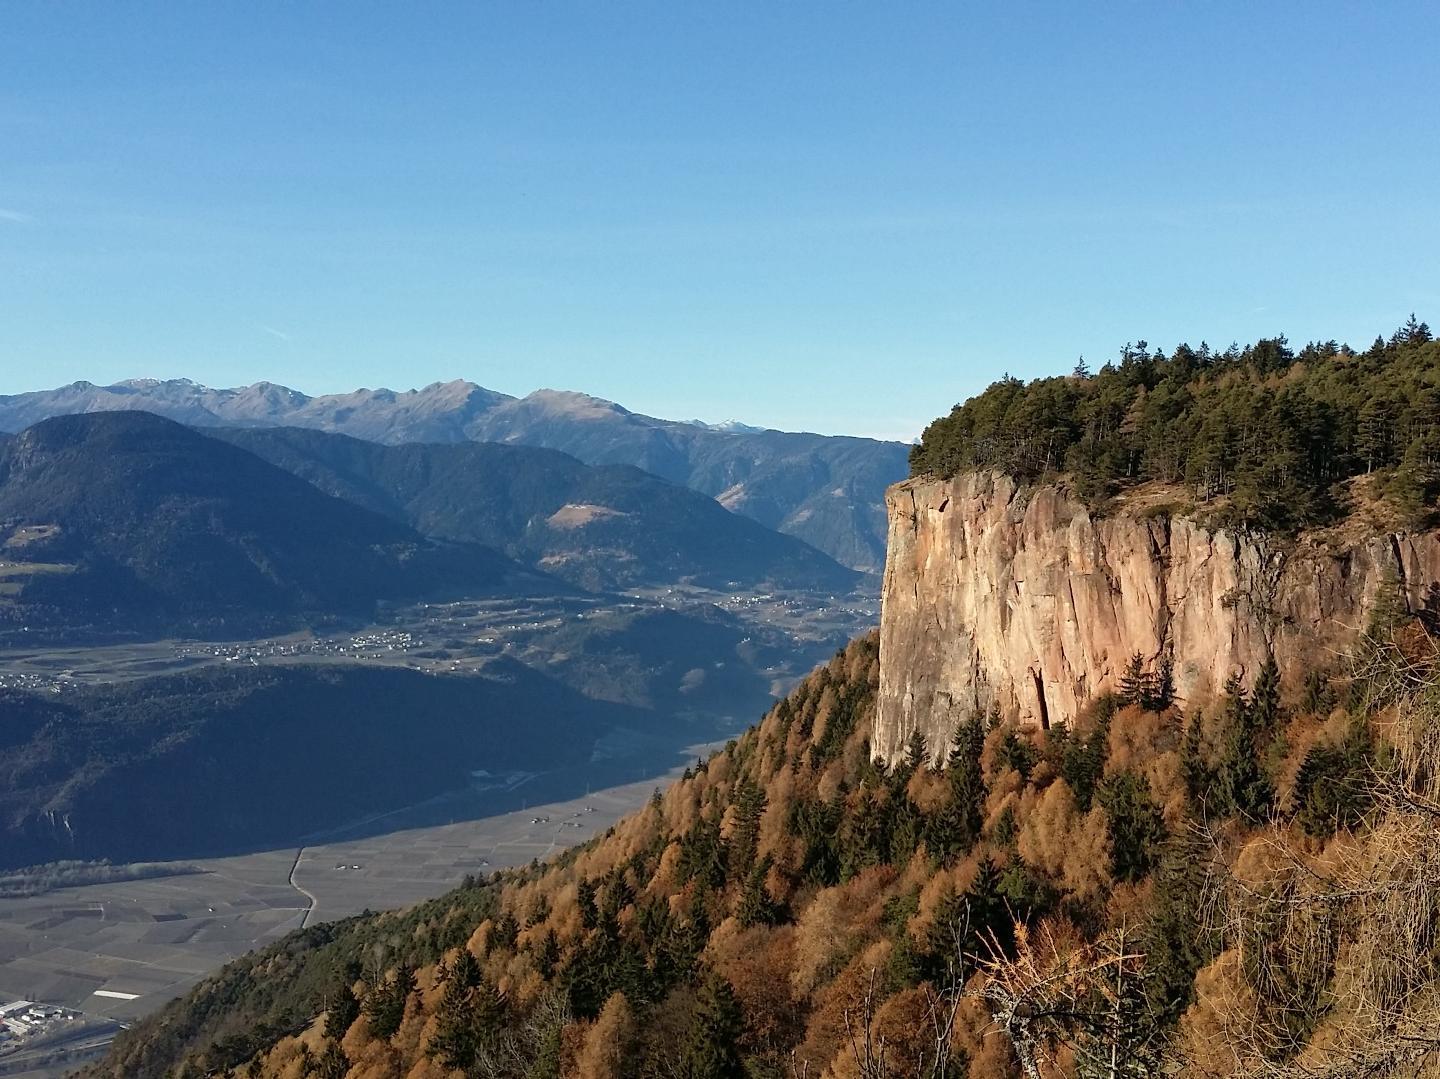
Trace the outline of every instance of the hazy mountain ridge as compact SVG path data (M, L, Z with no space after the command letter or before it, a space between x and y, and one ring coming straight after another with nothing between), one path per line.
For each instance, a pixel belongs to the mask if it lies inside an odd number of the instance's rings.
M567 391L541 390L519 399L459 380L403 392L362 389L351 393L312 397L268 382L235 389L215 389L183 380L131 380L103 388L87 382L0 398L0 430L18 431L52 415L142 408L194 426L308 426L382 443L500 441L562 450L589 464L629 464L720 499L726 507L807 542L852 568L878 572L883 563L885 528L883 489L907 475L907 446L864 438L752 429L736 423L708 426L648 417L595 397Z
M475 443L381 445L335 434L299 428L242 429L226 428L209 432L303 478L329 493L400 520L427 536L450 541L485 544L589 589L677 583L682 577L713 588L769 582L783 587L849 590L858 576L808 545L724 509L712 499L629 466L588 466L564 453L532 447Z
M52 416L87 412L145 410L194 426L266 426L281 423L344 431L358 437L392 441L454 441L464 439L463 424L482 411L511 398L468 383L452 382L405 392L359 389L350 393L313 397L267 381L236 388L211 388L187 379L133 379L107 386L78 382L51 390L0 397L0 428L16 432Z

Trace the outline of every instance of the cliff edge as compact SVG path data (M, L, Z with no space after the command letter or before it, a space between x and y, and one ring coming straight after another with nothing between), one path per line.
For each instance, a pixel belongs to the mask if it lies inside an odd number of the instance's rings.
M1440 577L1440 533L1394 533L1352 542L1322 542L1314 536L1284 541L1262 534L1208 529L1188 516L1119 514L1098 518L1057 486L1023 484L999 473L966 473L947 480L916 477L888 490L889 541L882 600L880 685L872 752L894 761L917 729L937 755L947 746L955 726L977 708L1043 727L1070 722L1090 697L1116 688L1126 662L1137 653L1152 667L1169 658L1180 703L1194 706L1215 695L1233 672L1252 677L1273 647L1283 677L1294 684L1312 667L1331 668L1363 628L1389 582L1412 611L1431 603Z

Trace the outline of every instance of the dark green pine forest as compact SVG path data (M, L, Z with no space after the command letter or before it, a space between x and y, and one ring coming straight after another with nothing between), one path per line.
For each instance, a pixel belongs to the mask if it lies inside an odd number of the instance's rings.
M1346 482L1369 476L1368 495L1385 500L1409 526L1430 523L1440 485L1440 347L1428 326L1414 318L1362 352L1332 340L1294 349L1283 336L1225 349L1181 344L1168 355L1144 342L1124 346L1118 359L1092 372L1082 358L1071 374L1023 382L1008 375L931 424L911 453L912 475L995 469L1025 479L1065 477L1081 497L1096 505L1129 487L1149 482L1176 485L1182 498L1210 504L1222 522L1287 531L1331 523L1347 511Z

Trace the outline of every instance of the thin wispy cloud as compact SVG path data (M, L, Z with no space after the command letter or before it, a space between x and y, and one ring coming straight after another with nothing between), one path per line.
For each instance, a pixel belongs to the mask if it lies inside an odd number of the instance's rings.
M33 220L31 216L22 212L10 209L0 208L0 221L15 223L27 223Z
M280 330L267 326L262 325L259 328L262 332L284 342L288 343L292 343L292 336Z

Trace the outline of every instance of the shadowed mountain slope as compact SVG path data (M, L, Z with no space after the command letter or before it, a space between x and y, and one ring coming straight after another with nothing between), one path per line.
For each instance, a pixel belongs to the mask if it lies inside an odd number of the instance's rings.
M193 673L83 688L52 698L0 688L0 869L68 858L127 860L186 857L279 845L300 836L465 787L471 771L548 770L585 762L598 736L617 724L644 720L637 710L587 698L518 663L502 659L477 676L436 675L401 669L352 665L211 667ZM544 715L544 724L516 722L526 715Z
M868 570L880 570L884 560L883 490L904 474L905 446L860 438L748 429L723 431L635 414L613 403L579 393L542 390L488 409L466 427L470 438L544 446L565 451L589 463L628 463L715 497L728 508L812 544L848 566Z
M196 632L292 622L309 613L368 615L378 600L530 588L553 592L560 583L524 570L493 549L430 540L401 523L323 493L311 485L249 453L152 414L132 412L63 417L44 421L0 446L0 627L121 629L133 633L183 627Z
M486 544L589 589L601 589L643 584L670 584L686 578L708 586L772 584L789 587L849 590L858 576L806 544L727 511L712 499L627 466L590 467L563 453L528 447L472 443L382 445L310 429L214 429L215 437L244 448L332 494L407 523L425 535L450 541Z

